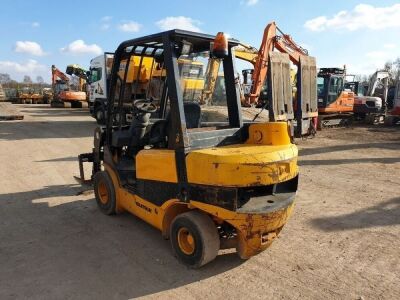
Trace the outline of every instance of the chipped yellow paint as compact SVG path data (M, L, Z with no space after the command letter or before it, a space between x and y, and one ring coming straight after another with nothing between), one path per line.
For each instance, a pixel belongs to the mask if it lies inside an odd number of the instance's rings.
M196 201L190 201L189 208L196 208L230 224L238 231L238 244L237 249L241 258L248 258L264 250L269 247L289 218L294 208L294 203L280 210L269 213L252 214L240 213L228 210L215 206Z

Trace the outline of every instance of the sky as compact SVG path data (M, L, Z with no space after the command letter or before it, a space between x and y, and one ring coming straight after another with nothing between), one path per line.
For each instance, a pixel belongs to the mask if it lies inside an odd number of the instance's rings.
M310 55L316 57L318 67L341 67L345 64L350 74L368 75L381 68L386 61L395 59L400 56L400 2L392 0L369 1L365 0L305 0L301 1L289 0L283 1L261 0L210 0L196 1L174 0L164 1L160 0L144 1L115 0L111 1L85 1L71 0L64 2L46 0L38 1L12 0L14 1L2 1L0 12L0 73L9 73L14 80L21 80L24 75L29 75L34 81L39 74L50 83L50 68L53 63L64 72L66 65L76 63L88 68L91 59L105 51L112 52L125 40L166 30L177 28L213 34L221 31L259 49L264 28L269 22L274 21L283 32L290 34L295 41L307 49Z

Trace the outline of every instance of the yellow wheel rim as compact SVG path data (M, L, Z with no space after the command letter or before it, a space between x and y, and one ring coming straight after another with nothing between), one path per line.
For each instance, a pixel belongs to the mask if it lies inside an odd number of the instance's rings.
M106 185L103 181L101 181L98 186L98 193L100 200L101 203L105 205L106 204L108 203L109 199L109 197Z
M177 237L179 247L182 252L187 255L190 255L194 253L195 247L195 241L193 236L189 231L187 228L183 227L179 229L178 234L178 239Z

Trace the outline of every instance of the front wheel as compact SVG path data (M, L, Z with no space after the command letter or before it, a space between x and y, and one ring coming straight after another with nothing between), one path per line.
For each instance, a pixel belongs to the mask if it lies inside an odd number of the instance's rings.
M111 178L109 174L105 171L98 171L94 176L94 189L96 201L99 208L104 214L109 215L115 214L116 210L116 200L115 189Z
M96 106L94 112L95 118L96 120L99 125L103 125L105 122L105 115L104 111L101 106L97 106L97 108Z
M179 261L192 268L198 268L215 259L220 248L220 241L217 229L211 218L207 215L198 211L191 211L178 215L172 222L170 232L170 239L172 248Z

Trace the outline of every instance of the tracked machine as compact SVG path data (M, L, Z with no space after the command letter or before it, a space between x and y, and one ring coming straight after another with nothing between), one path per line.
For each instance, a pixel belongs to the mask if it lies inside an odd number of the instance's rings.
M345 89L344 87L346 74L345 69L337 68L321 68L318 74L317 84L318 96L318 130L326 127L347 126L351 124L353 118L354 96L354 92Z
M292 212L298 183L297 148L291 142L287 122L242 123L239 91L235 79L234 47L239 44L236 40L227 40L222 32L216 36L179 30L172 30L126 41L120 44L115 53L110 80L110 93L106 123L95 130L93 151L79 156L81 181L85 181L84 162L92 163L92 178L98 208L107 215L128 211L160 230L164 238L170 239L172 249L178 260L190 267L197 268L213 260L221 248L236 248L240 257L246 259L268 248L279 234ZM207 65L210 58L219 58L227 95L224 99L204 106L195 96L191 99L184 98L183 75L179 70L179 59L189 59ZM152 79L140 73L131 83L129 63L132 56L140 56L138 71L144 63L150 62L153 67L166 72L165 85L160 85L160 100L154 101L144 92L141 97L126 86L140 84L147 92ZM220 110L225 110L228 117L221 120L217 115ZM216 113L209 113L214 107Z
M400 80L396 80L388 89L388 93L387 100L385 104L385 115L384 124L387 125L395 125L399 123L400 121Z
M384 120L385 114L387 97L388 93L389 73L386 71L376 71L370 78L368 82L364 83L357 81L349 81L345 82L345 89L354 92L354 108L353 106L354 119L371 124L379 123Z
M52 72L52 81L53 97L50 104L53 107L77 108L88 107L87 100L87 96L85 91L77 91L72 89L70 85L70 81L69 77L53 65L52 66L51 70Z
M271 22L266 27L264 31L262 41L259 50L251 46L241 43L235 49L236 58L249 62L253 65L253 69L247 69L242 71L243 80L242 89L242 106L254 106L259 107L268 111L270 121L285 121L289 123L291 128L292 136L299 137L313 136L316 132L316 122L318 114L316 84L316 75L317 71L315 58L308 55L308 51L297 44L290 35L283 33L277 26L275 22ZM280 85L279 91L284 94L279 95L281 101L272 101L271 99L279 96L271 94L276 91L269 88L271 84ZM295 77L290 65L291 61L297 69ZM213 70L217 70L218 64L213 63ZM216 79L214 74L214 78L211 82L211 88ZM275 72L279 72L279 76L276 76ZM272 105L278 105L273 108ZM212 94L208 91L208 95Z

